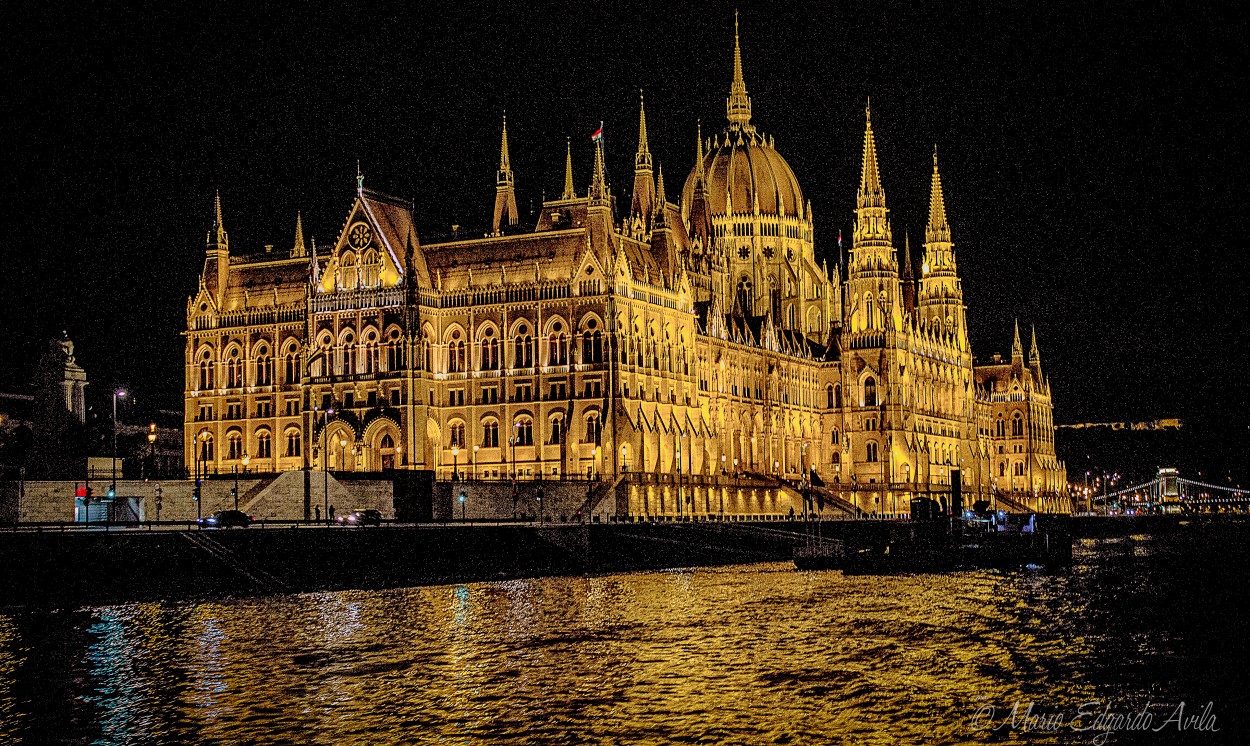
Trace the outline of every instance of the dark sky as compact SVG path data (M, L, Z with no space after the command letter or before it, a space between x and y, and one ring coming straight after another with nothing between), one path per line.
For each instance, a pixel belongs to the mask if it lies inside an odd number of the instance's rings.
M731 66L732 4L667 3L647 11L616 2L492 8L411 3L381 13L344 5L323 13L249 8L44 10L25 2L4 23L4 206L0 391L27 385L39 348L52 332L68 329L96 386L124 383L141 396L179 406L185 298L195 290L214 189L220 188L233 250L289 249L297 209L319 242L332 242L350 206L358 157L371 187L413 199L424 234L489 222L501 114L506 108L522 212L562 188L564 139L571 136L579 189L589 181L590 133L604 120L610 178L620 193L631 186L638 86L646 89L650 142L674 196L692 164L696 120L708 135L722 126ZM834 258L839 227L849 232L861 153L864 99L871 97L884 183L899 245L906 229L918 244L926 216L931 148L938 143L975 353L1010 352L1012 318L1036 325L1061 422L1170 416L1228 418L1244 431L1247 399L1245 164L1242 155L1247 27L1234 5L1147 2L1094 4L1062 1L927 6L831 3L803 8L741 3L744 65L756 125L774 137L815 208L817 252Z

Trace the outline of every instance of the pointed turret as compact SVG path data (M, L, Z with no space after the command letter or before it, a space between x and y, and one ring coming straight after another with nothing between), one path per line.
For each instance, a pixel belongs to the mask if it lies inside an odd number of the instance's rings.
M726 112L731 128L742 130L753 130L750 124L751 114L751 102L746 89L743 73L738 27L738 14L735 10L734 71L729 95L726 101Z
M315 292L321 292L319 287L321 276L321 271L319 261L317 254L317 247L315 241L315 237L312 238L309 267L310 282Z
M504 115L501 139L500 165L497 174L496 198L493 212L492 229L493 233L499 234L502 226L515 226L518 222L518 214L516 202L514 177L510 165L510 159L506 120Z
M710 236L712 232L708 200L708 194L704 164L703 145L700 122L697 130L696 143L695 176L695 183L688 218L689 222L688 231L690 236L699 246L702 251L706 253L710 252L711 247Z
M884 192L881 185L870 107L865 107L865 129L861 170L861 180L857 194L857 204L850 265L851 277L862 277L884 282L890 276L897 282L897 253L892 244L891 230Z
M1024 357L1019 328L1018 319L1014 322L1014 335L1012 353L1013 365L1018 362L1022 365Z
M956 333L961 342L966 339L966 321L962 298L962 287L958 277L950 229L947 219L942 184L937 161L937 151L935 146L933 156L933 168L930 181L930 201L928 221L926 226L923 262L923 274L920 285L919 302L922 317L947 326Z
M662 166L657 168L656 185L656 207L657 211L662 210L664 205L666 202L666 197L662 171Z
M219 191L215 195L213 226L207 235L205 263L201 279L220 305L228 281L229 273L229 254L228 235L224 225L223 214Z
M639 139L635 162L635 178L633 192L633 201L631 211L633 215L645 218L651 215L655 206L655 187L652 169L652 157L649 151L646 128L645 108L641 90L640 93L639 124Z
M307 255L302 224L302 216L300 212L297 212L297 219L295 231L295 238L291 254L291 258L301 258Z
M566 139L566 162L564 188L561 198L563 200L571 200L576 198L573 179L573 170L571 156L571 139Z

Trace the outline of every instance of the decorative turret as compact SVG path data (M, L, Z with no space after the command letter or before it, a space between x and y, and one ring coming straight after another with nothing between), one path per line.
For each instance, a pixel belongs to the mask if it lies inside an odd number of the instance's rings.
M302 217L301 213L297 212L297 219L295 231L295 238L291 254L291 258L302 258L307 256L307 252L302 225Z
M1024 356L1019 329L1018 318L1014 324L1014 335L1012 351L1012 361L1013 369L1023 369Z
M697 127L696 144L695 177L688 217L689 222L688 232L692 239L699 243L703 251L708 253L711 248L710 239L712 232L708 199L708 193L704 163L703 145L700 122Z
M651 215L655 207L655 186L652 168L652 157L649 151L646 128L645 108L640 90L639 129L639 138L638 147L635 159L635 178L633 190L633 201L631 211L633 215L640 216L645 219Z
M751 102L747 92L744 80L738 29L738 14L735 10L735 30L733 79L731 83L730 93L726 101L726 113L732 129L745 130L749 133L755 130L750 124L751 114Z
M213 228L208 232L205 263L201 280L220 304L228 280L229 272L229 254L228 235L224 225L220 196L219 191L215 196Z
M572 163L571 156L571 139L566 139L566 162L564 188L561 198L563 200L571 200L576 198L576 193L574 188Z
M503 120L501 143L500 165L497 174L496 198L494 208L492 224L492 233L500 234L502 226L515 226L518 222L518 214L516 202L514 176L510 166L510 160L506 122L506 115Z
M857 194L856 222L854 228L851 266L853 271L874 273L887 270L897 278L897 258L892 247L892 237L885 197L880 178L870 107L865 108L866 123L861 170L861 180Z

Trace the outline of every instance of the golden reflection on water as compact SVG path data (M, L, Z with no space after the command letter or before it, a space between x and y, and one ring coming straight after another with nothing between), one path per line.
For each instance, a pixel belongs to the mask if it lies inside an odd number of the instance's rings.
M979 572L897 577L845 577L838 572L798 573L787 563L591 577L552 578L380 591L352 591L196 604L139 604L78 611L47 631L28 616L0 616L0 705L0 741L37 743L44 731L22 725L30 709L53 731L59 726L96 743L213 742L364 744L431 742L703 741L825 743L966 742L968 720L980 702L1038 698L1054 705L1083 702L1099 692L1089 675L1099 636L1086 625L1089 567L1079 565L1066 575ZM46 712L18 694L31 646L46 646L64 655L45 675L61 678ZM87 716L57 721L57 708L87 708Z

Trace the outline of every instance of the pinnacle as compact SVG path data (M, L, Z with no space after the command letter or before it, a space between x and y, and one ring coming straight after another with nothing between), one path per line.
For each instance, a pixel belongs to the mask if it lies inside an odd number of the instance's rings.
M731 127L746 128L750 126L751 110L751 104L744 81L738 27L738 14L735 10L734 65L730 94L726 101L726 111Z
M944 201L944 195L937 160L937 150L935 145L933 157L933 170L931 180L931 192L929 217L926 229L926 243L943 242L950 243L950 231L946 216Z
M885 196L881 185L875 143L875 138L872 127L870 109L866 107L865 111L866 119L866 126L864 138L861 182L857 196L857 208L871 207L885 208Z
M571 156L571 139L566 139L566 163L564 187L561 199L566 200L574 199L576 195L573 184L573 174Z
M638 150L636 156L636 168L640 170L646 168L650 169L652 161L649 150L646 127L645 109L642 92L640 89L639 130L639 139Z
M500 171L510 171L510 161L507 132L506 119L506 113L503 117L503 123L501 139Z

